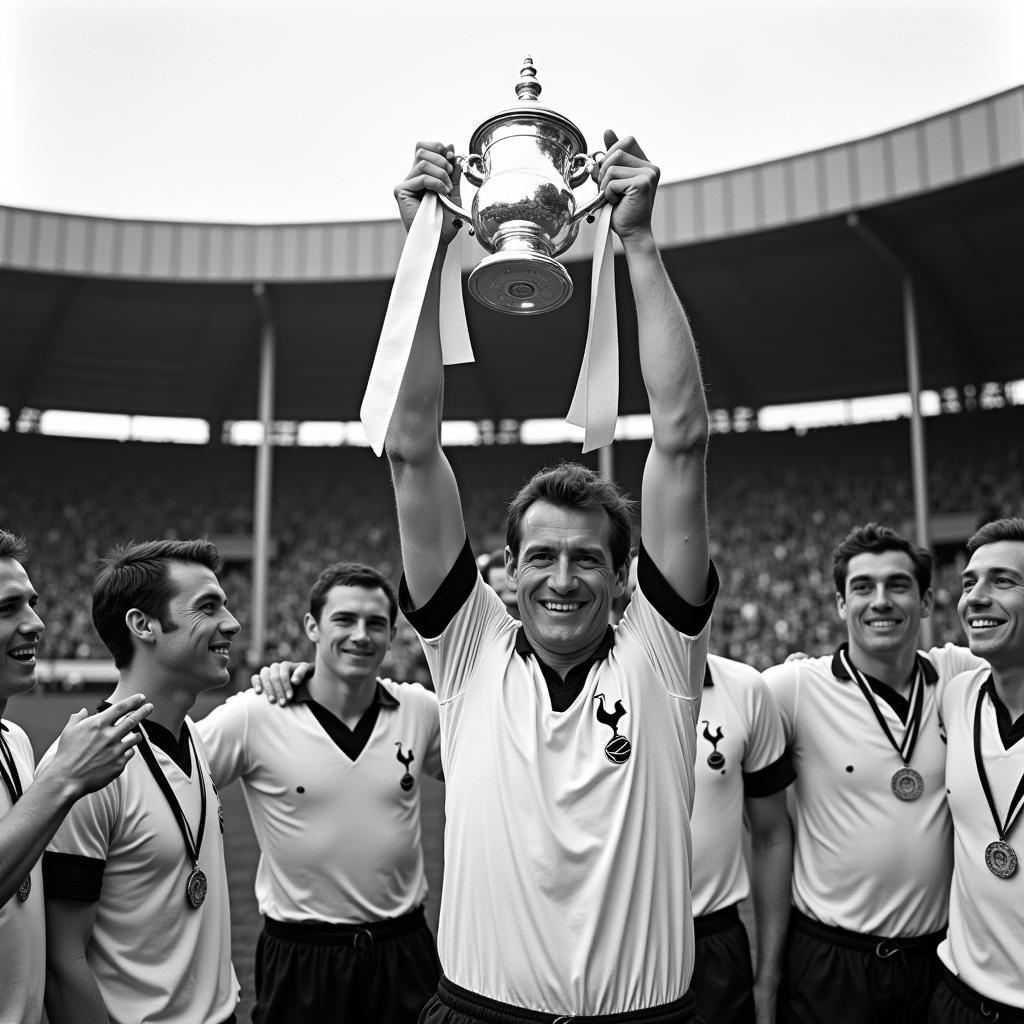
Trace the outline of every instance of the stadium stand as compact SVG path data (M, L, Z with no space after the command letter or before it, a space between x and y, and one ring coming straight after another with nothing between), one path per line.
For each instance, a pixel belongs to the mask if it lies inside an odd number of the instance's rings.
M873 517L911 532L912 501L906 421L891 422L814 430L801 436L791 431L716 434L709 458L714 553L724 584L715 617L713 645L721 654L762 667L779 662L793 649L822 654L842 636L835 619L820 612L831 603L831 546L853 525ZM104 442L20 434L0 436L0 523L25 534L33 552L33 578L41 594L47 624L45 659L91 660L105 657L90 620L88 596L94 560L111 544L131 537L210 535L226 550L244 551L251 530L252 448ZM276 449L273 527L276 555L271 567L268 658L303 657L308 648L300 627L309 585L324 563L337 559L369 560L397 579L400 562L387 470L364 449L283 448ZM1012 407L930 418L927 422L932 515L948 529L939 532L935 639L960 640L954 609L959 590L958 545L981 519L1024 513L1024 454L1015 440L1024 435L1024 408ZM503 543L501 524L505 503L523 479L543 463L580 456L575 446L499 445L452 449L452 461L463 485L473 548L480 553ZM385 669L397 678L425 679L421 652L404 622ZM251 574L246 560L230 561L223 581L244 629L249 612ZM616 476L638 496L646 441L616 444Z

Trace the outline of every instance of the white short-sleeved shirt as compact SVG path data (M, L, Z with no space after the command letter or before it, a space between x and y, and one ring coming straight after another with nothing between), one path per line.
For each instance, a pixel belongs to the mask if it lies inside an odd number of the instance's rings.
M920 732L910 765L923 777L924 791L918 801L897 800L891 789L891 777L902 765L856 683L847 677L838 655L795 661L766 670L765 678L778 705L797 777L790 791L794 833L793 901L798 910L824 924L859 933L896 938L929 935L946 926L952 859L951 825L945 799L945 746L938 715L937 688L959 672L980 663L967 649L949 644L923 653L926 683ZM875 701L897 742L903 737L905 726L888 702L880 697Z
M261 852L255 886L260 913L281 922L318 921L351 924L384 920L407 914L423 903L427 892L421 844L420 811L421 775L441 776L437 696L420 685L378 681L379 711L370 739L354 761L343 752L319 722L307 702L299 701L278 708L251 690L233 696L198 723L218 788L239 778Z
M424 608L406 613L420 633L441 704L441 734L447 791L446 858L438 947L445 975L457 985L501 1002L554 1014L607 1014L659 1005L680 998L688 988L693 962L689 820L693 799L696 726L701 697L711 602L695 610L676 597L642 550L638 588L606 651L588 669L579 695L565 711L553 712L544 673L535 655L518 643L519 625L477 573L468 543L446 581ZM650 602L655 579L696 626L693 636L678 631Z
M985 863L986 846L999 838L975 763L973 732L979 692L983 691L981 709L981 750L984 766L1000 823L1005 821L1010 802L1024 771L1024 737L1005 748L999 728L995 706L988 690L990 673L987 667L962 674L946 686L941 697L941 711L948 738L947 786L954 833L954 864L947 935L937 953L947 968L980 995L1024 1010L1024 820L1019 819L1006 838L1020 860L1016 873L1007 880L991 873Z
M30 871L31 889L28 900L20 901L15 894L0 909L0 1023L37 1024L42 1018L45 977L45 927L44 898L41 865L38 861ZM24 731L13 722L4 721L0 724L14 760L23 791L27 789L34 777L34 757L30 742ZM7 814L13 805L6 786L0 782L0 818Z
M694 806L691 821L693 841L693 869L692 900L694 916L706 915L733 905L749 896L750 884L743 852L744 797L764 797L780 791L790 784L794 777L777 708L759 671L747 665L709 653L697 733Z
M238 1002L238 986L231 962L229 903L218 800L201 741L188 717L184 726L191 730L206 789L206 825L198 864L208 879L208 895L199 910L186 904L186 883L192 868L179 827L167 800L141 754L131 758L122 774L102 789L78 800L47 848L46 869L49 894L73 898L89 898L69 871L72 862L50 854L66 854L88 859L87 871L102 872L93 931L86 955L113 1024L220 1024L230 1016ZM197 835L201 805L199 774L193 759L190 778L158 745L150 745L193 831ZM50 760L56 747L51 747L40 763L40 769Z

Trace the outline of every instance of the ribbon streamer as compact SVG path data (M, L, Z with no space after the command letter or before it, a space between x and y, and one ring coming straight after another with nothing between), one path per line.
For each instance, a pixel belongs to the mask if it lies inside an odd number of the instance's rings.
M410 355L442 229L444 210L433 193L427 192L421 201L402 252L376 352L359 415L368 441L376 456L382 455L386 436ZM442 266L439 328L443 363L447 365L474 361L467 327L461 281L461 246L458 236L449 246Z
M584 357L573 398L566 418L569 423L585 428L583 450L584 454L613 442L617 417L619 382L617 315L614 282L614 259L610 225L613 207L605 204L598 215L592 277L589 325Z
M444 210L433 193L424 194L403 249L359 416L374 454L381 455L412 347L442 229ZM603 207L597 222L588 331L583 363L566 421L585 428L584 453L611 443L615 435L619 389L618 338L614 281L614 260L610 224L612 207ZM461 246L457 237L448 247L441 272L439 325L443 364L450 365L475 361L467 327L461 280Z

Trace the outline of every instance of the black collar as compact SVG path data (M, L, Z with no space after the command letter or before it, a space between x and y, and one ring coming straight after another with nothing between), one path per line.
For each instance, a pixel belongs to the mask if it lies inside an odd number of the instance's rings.
M848 682L852 681L843 664L839 652L845 652L848 658L852 661L849 654L848 643L843 643L833 654L831 665L831 670L834 677L841 681ZM925 685L934 685L938 680L938 671L928 658L918 653L914 654L923 669ZM878 680L864 673L874 689L876 684L886 686Z
M373 699L371 701L371 705L377 705L383 708L392 709L400 706L399 700L384 687L378 678ZM314 697L309 693L308 682L313 677L309 677L294 688L294 695L291 702L297 704L310 703L317 703Z
M1004 749L1007 750L1024 737L1024 714L1013 721L1008 709L997 693L992 676L990 673L980 689L989 696L996 712L997 724Z
M570 673L575 673L580 669L585 667L586 672L595 663L605 658L614 645L615 635L613 627L609 625L606 630L597 648L589 658L570 669ZM548 667L529 641L524 628L520 625L517 630L515 645L516 652L525 657L530 654L534 655L543 666Z

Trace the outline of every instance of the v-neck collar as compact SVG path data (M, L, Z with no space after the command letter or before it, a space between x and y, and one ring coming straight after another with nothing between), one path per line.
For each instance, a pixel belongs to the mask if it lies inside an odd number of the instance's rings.
M532 646L526 635L524 628L520 626L516 632L515 651L524 658L532 654L536 659L544 677L552 710L560 713L570 707L581 692L590 670L594 664L605 659L614 645L615 634L612 627L608 626L597 648L587 659L571 668L563 680L557 671L547 664Z
M333 743L352 761L356 761L370 740L381 710L393 710L400 706L399 700L386 689L378 679L372 701L355 726L351 729L332 712L312 697L306 684L296 688L293 703L306 705Z
M887 684L860 670L875 694L886 702L898 716L901 722L906 724L910 711L909 699ZM844 643L837 648L833 655L831 666L832 674L839 680L846 682L852 681L843 664L841 654L845 652L847 658L850 658L848 644ZM938 672L929 659L915 652L916 663L911 673L911 680L917 668L917 662L921 665L925 685L934 685L938 679Z

